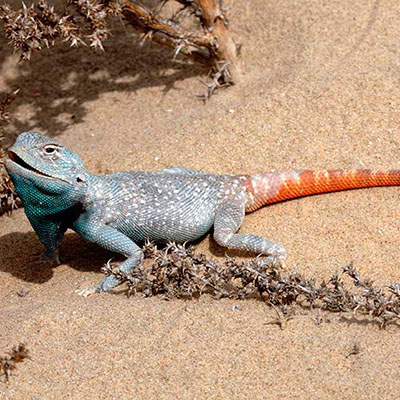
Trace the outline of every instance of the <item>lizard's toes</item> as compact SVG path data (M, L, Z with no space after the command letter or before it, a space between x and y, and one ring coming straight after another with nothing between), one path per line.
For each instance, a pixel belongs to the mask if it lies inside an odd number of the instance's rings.
M271 256L277 259L281 260L285 260L287 257L287 252L285 248L279 244L275 244L275 247L271 249Z
M86 297L87 297L93 294L101 292L97 284L93 286L90 286L86 288L83 288L75 290L75 294L76 293L81 296Z
M276 267L284 269L286 268L285 259L284 257L275 256L274 254L274 256L270 256L263 258L262 257L261 264L263 266L267 266Z
M58 250L54 251L45 250L45 251L38 256L35 256L35 258L34 262L37 264L49 264L54 266L59 265L60 265L59 252Z
M281 269L286 270L286 258L278 258L277 263Z
M284 247L277 243L276 242L273 246L268 249L270 255L262 259L262 265L265 266L270 266L285 269L286 267L285 261L287 256L287 253Z

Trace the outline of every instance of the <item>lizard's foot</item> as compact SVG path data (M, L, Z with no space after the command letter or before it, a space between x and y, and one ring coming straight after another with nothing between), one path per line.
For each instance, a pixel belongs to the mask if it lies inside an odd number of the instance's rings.
M58 249L54 251L46 249L40 256L35 256L35 263L40 264L60 265L59 253Z
M286 264L285 262L287 255L285 248L278 244L275 244L275 248L270 249L268 250L272 252L271 253L270 255L264 258L263 258L261 262L263 266L270 266L279 268L284 269L286 268Z
M87 297L93 294L98 293L106 292L114 288L120 284L121 283L121 279L120 278L115 276L116 275L108 275L110 276L105 276L99 284L90 286L89 287L75 290L75 294L76 293L81 296L86 297Z
M286 269L286 259L285 257L273 256L270 256L262 258L261 263L262 266L266 266L275 267L282 269Z
M81 296L86 297L87 297L93 294L102 292L100 285L93 285L86 288L78 289L74 292Z
M98 285L91 286L83 289L79 289L74 292L80 295L86 297L95 293L107 292L116 287L122 283L126 281L130 281L132 277L132 271L141 261L143 257L142 251L135 253L132 257L127 259L117 267L115 273L113 269L110 264L110 259L106 264L103 269L106 274Z

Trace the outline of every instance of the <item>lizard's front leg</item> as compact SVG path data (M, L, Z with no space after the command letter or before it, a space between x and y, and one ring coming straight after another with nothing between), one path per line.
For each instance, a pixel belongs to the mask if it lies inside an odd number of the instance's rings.
M110 226L102 224L97 224L84 217L79 219L73 224L73 228L80 236L89 241L97 244L108 250L124 255L128 258L120 264L117 269L119 273L128 277L132 273L133 269L140 265L143 258L143 251L128 237L116 229ZM99 284L82 289L76 290L77 293L86 297L94 293L106 292L122 283L122 279L116 275L112 274L108 276L105 276Z
M30 212L28 207L25 211L31 224L40 240L46 248L39 258L38 262L43 263L49 263L58 265L60 264L59 255L59 248L64 234L66 230L66 226L59 220L55 219L53 220L47 217L39 217Z

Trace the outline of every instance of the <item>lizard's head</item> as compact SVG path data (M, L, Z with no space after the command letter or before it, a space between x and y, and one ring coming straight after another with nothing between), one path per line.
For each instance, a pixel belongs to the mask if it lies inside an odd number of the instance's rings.
M56 140L35 132L23 132L18 137L14 145L8 149L8 158L5 164L10 176L20 176L27 179L45 182L53 180L58 180L73 185L80 184L86 180L86 171L80 158L62 145Z

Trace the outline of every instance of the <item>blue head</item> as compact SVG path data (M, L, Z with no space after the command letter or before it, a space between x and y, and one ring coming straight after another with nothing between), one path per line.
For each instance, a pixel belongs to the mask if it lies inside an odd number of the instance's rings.
M53 207L53 211L67 208L77 202L85 192L89 175L85 169L80 158L66 148L56 140L34 132L23 132L18 137L14 145L8 149L8 158L5 163L6 168L13 182L17 192L26 207L31 205L40 208L49 208Z
M18 137L14 145L8 149L9 160L6 161L6 167L10 174L16 173L23 176L35 176L35 179L44 179L48 177L52 179L57 179L73 185L77 183L82 182L85 178L86 171L80 158L62 145L56 140L35 132L23 132Z

